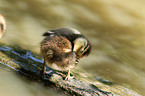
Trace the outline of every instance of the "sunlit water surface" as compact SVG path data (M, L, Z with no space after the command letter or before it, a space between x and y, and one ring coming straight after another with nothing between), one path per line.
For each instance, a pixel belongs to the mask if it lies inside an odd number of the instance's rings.
M70 27L75 28L82 32L91 42L93 47L92 53L85 59L81 60L78 66L80 66L88 71L100 76L105 79L129 86L140 93L145 94L145 46L145 5L144 7L145 1L143 0L127 0L124 2L121 0L67 0L0 0L0 12L5 18L7 22L7 31L3 38L0 41L0 42L12 45L18 45L27 50L31 50L32 52L40 54L39 47L39 43L43 38L42 33L50 29L61 27ZM44 88L40 85L36 83L30 83L30 81L24 80L15 74L10 72L0 71L0 77L1 87L0 94L9 94L5 96L21 96L18 94L25 94L22 96L45 96L49 93L55 93L55 91L53 92Z

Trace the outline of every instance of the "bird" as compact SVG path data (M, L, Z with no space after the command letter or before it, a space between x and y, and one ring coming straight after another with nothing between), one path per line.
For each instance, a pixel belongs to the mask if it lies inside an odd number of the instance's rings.
M69 80L70 78L70 70L78 64L81 57L82 58L88 56L90 53L92 48L91 45L90 41L82 34L77 30L73 28L63 27L64 28L59 28L50 30L44 33L43 35L45 38L41 41L40 45L40 49L42 56L44 60L43 70L43 74L47 73L46 72L46 66L59 71L67 71L68 73L65 79L65 80Z
M2 37L5 32L6 28L6 22L3 16L0 14L0 39Z

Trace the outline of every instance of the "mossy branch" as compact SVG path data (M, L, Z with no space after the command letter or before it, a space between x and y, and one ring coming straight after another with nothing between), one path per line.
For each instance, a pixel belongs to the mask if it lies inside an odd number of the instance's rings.
M47 86L53 86L57 89L55 90L60 89L66 93L72 95L94 96L114 96L118 95L123 96L139 96L139 94L138 94L132 90L129 89L124 87L102 79L98 77L99 78L95 78L95 76L90 74L86 72L80 68L76 68L72 70L72 72L73 76L75 77L69 80L64 80L57 72L52 69L48 68L46 69L51 72L49 73L44 76L42 76L41 72L43 65L43 60L39 59L41 58L39 55L35 54L35 55L30 51L21 49L19 46L15 47L9 47L1 44L0 47L0 66L7 69L13 70L19 73L29 79L38 82L42 82ZM65 75L67 74L63 73L61 74Z

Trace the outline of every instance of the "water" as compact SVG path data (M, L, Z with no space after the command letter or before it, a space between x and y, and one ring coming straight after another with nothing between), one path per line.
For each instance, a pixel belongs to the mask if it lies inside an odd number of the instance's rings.
M126 0L124 3L120 0L85 0L81 1L77 0L31 0L0 0L0 12L6 19L8 28L6 33L0 42L12 45L20 45L23 49L30 50L35 53L40 54L39 47L40 42L43 38L42 33L50 29L61 27L71 27L77 29L83 33L92 43L93 49L91 55L85 59L81 60L78 66L80 66L88 71L98 75L106 79L116 82L120 84L124 84L141 93L141 94L145 94L144 90L145 90L144 84L145 78L145 54L144 56L145 50L145 22L145 15L144 8L145 0ZM33 96L35 92L39 90L41 96L45 96L42 91L47 91L37 84L30 84L26 81L21 79L15 74L8 72L1 72L0 78L6 73L5 78L9 78L5 80L0 79L1 82L3 82L4 89L9 87L7 83L9 80L13 81L14 87L16 83L23 85L27 84L30 86L21 86L23 90L28 89L27 91L21 92L27 94L27 96ZM11 96L16 96L17 91L12 91L15 87L8 89L11 90ZM3 89L1 93L6 93ZM32 92L28 90L34 90ZM12 78L9 77L12 76Z
M0 85L1 83L0 90L1 90L0 93L1 91L0 95L3 96L59 96L57 95L62 96L66 96L65 94L59 91L55 90L52 88L47 88L43 86L42 85L44 84L39 84L35 82L30 81L23 77L19 76L19 74L14 74L13 72L1 71L0 72L0 78L1 76L0 81L1 81Z

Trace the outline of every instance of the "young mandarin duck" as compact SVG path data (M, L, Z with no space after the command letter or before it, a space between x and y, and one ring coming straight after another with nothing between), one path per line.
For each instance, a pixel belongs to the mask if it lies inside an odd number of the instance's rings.
M78 31L76 29L70 28L57 28L59 29L54 29L47 32L42 35L45 36L44 41L43 39L40 45L41 45L41 53L44 59L44 63L43 72L44 74L46 70L46 66L47 66L53 69L61 71L68 71L68 74L65 80L70 78L70 69L76 66L76 65L79 61L79 59L83 57L88 56L91 51L91 45L88 39L84 36Z
M6 23L4 18L0 13L0 39L5 32L6 28Z

